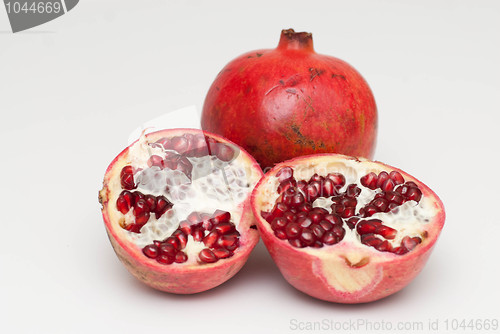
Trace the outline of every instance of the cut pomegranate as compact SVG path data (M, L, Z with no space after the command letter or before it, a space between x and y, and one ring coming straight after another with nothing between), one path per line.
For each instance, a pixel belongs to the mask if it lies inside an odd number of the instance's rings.
M298 289L312 296L329 301L348 303L358 303L376 300L392 294L407 285L422 269L443 226L445 217L444 208L439 198L425 185L406 173L381 163L334 154L324 154L300 157L277 165L258 183L251 196L254 213L258 218L258 227L264 242L285 278ZM288 184L285 191L281 192L284 183Z
M103 188L99 194L105 225L114 250L130 272L141 281L157 289L174 293L195 293L215 287L233 276L242 267L259 238L257 230L251 227L256 224L249 203L249 194L262 175L261 169L252 157L232 143L221 137L197 130L180 129L155 132L142 137L116 157L106 172Z

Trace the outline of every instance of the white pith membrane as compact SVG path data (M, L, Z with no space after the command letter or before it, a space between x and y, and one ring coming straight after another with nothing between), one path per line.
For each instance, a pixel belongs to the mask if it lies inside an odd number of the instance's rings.
M155 241L162 241L171 235L179 227L179 223L187 218L192 212L212 214L217 210L228 211L231 215L231 221L239 232L238 222L242 219L243 208L242 204L261 176L252 171L248 161L243 154L236 154L234 159L228 163L219 159L214 155L208 155L201 157L187 157L193 166L191 180L181 171L148 166L148 160L153 154L165 158L165 152L163 148L157 145L150 145L162 137L150 138L144 135L137 142L130 147L120 162L117 174L111 178L108 185L109 193L109 204L111 220L123 226L135 223L132 206L127 214L123 215L116 207L116 201L123 189L120 183L120 171L125 166L130 165L137 169L143 169L134 175L134 183L138 186L129 192L139 191L145 195L164 196L173 204L173 208L165 212L158 220L152 212L147 223L140 229L140 233L131 232L119 227L118 228L125 238L140 248L151 244ZM189 234L187 245L182 251L189 257L183 264L173 263L177 265L199 263L198 255L201 250L207 248L204 243L195 241ZM206 236L210 231L204 231ZM183 135L177 134L170 137Z
M383 171L391 172L391 170L372 162L361 160L346 160L334 161L319 160L303 165L290 165L293 170L293 176L297 182L301 180L307 181L315 174L325 176L329 173L342 173L347 181L338 193L344 192L349 184L356 184L362 191L357 198L356 213L373 199L376 194L382 192L381 188L373 190L361 185L360 178L372 172L378 174ZM381 238L388 241L393 247L398 247L405 236L425 239L428 224L435 215L436 209L432 200L424 194L418 203L412 200L406 202L389 212L379 212L360 220L380 219L383 225L390 227L398 231L394 240ZM326 248L341 248L346 245L354 245L379 254L392 254L379 251L372 247L361 243L360 237L355 228L351 229L345 222L349 219L344 219L343 227L346 233L344 237L340 242L333 245L325 245L321 248L304 247L300 250L313 253L321 252ZM261 198L267 199L261 203L261 211L270 213L280 195L277 191L279 184L278 178L274 175L267 178L266 182L261 189ZM332 202L330 198L320 197L313 202L313 207L321 207L331 212L331 207ZM405 182L413 180L405 178Z

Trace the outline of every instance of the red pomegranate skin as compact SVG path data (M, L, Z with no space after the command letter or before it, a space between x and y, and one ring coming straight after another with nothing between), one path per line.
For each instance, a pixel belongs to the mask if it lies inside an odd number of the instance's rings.
M330 152L372 158L375 149L377 129L377 109L373 95L367 83L357 71L347 63L337 58L314 53L312 35L304 32L296 33L291 29L282 31L280 42L276 49L259 50L246 53L229 62L218 75L208 91L202 112L201 125L204 130L220 134L241 146L251 153L264 169L284 160L303 155Z

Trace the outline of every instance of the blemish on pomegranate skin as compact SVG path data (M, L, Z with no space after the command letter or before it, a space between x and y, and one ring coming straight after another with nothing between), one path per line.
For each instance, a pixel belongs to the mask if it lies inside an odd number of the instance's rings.
M333 73L331 75L332 80L333 79L334 79L338 78L344 80L346 80L346 77L343 75L341 75Z
M322 69L313 68L309 68L310 76L310 81L312 81L317 77L321 76L324 72L324 70Z
M290 128L295 134L298 138L295 142L297 144L299 144L303 146L309 146L314 150L316 149L316 145L315 145L314 141L313 141L309 139L301 133L300 128L299 126L295 124L291 124L290 127Z

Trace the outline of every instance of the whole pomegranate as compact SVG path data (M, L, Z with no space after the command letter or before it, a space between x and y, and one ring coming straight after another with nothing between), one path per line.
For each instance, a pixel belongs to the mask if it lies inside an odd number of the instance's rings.
M168 292L185 294L200 292L217 286L230 278L240 270L259 238L249 201L251 191L262 175L260 167L250 155L222 137L198 130L176 129L150 133L128 147L112 161L105 174L103 187L99 194L106 231L117 256L134 276L151 287Z
M203 129L222 135L241 146L254 156L264 169L282 161L301 155L330 152L371 158L374 152L377 128L377 110L373 95L366 81L353 67L340 59L315 53L311 34L290 29L282 31L278 48L253 51L242 55L233 60L222 69L208 91L202 111L201 125Z
M374 301L392 294L405 287L423 268L444 225L445 215L443 204L434 192L421 182L401 170L381 163L335 154L320 154L301 157L278 164L261 179L252 193L252 205L262 239L285 279L296 288L316 298L339 303L360 303Z

